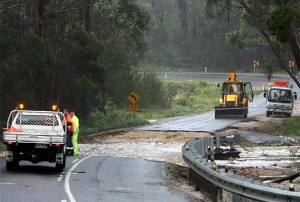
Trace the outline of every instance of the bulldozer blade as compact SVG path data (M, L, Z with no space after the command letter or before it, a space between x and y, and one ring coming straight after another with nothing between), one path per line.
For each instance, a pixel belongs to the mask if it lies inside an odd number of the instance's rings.
M215 107L215 118L246 118L247 116L247 112L245 108L241 107L236 108L232 107Z

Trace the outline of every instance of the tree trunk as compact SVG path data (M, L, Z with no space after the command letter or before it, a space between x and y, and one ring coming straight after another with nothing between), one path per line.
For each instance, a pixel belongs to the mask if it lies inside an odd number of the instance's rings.
M298 87L300 88L300 83L296 76L291 72L283 60L281 59L279 50L276 48L267 32L260 23L256 16L253 12L247 5L245 1L246 0L238 0L238 1L250 16L257 27L265 38L269 44L274 54L278 59L280 62L281 68L283 68L291 77L295 82ZM294 43L296 43L295 45L297 45L296 40ZM292 50L293 52L293 49ZM297 56L297 53L296 54Z
M85 3L84 7L85 13L85 29L88 33L91 29L91 17L90 10L91 4L91 0L86 0Z
M297 43L297 40L295 36L291 34L292 36L290 38L289 43L292 50L292 52L294 56L296 62L296 66L298 66L294 68L297 68L299 72L300 68L300 52L299 47Z
M36 33L39 37L43 37L43 27L44 9L45 7L48 2L48 0L35 0L32 2L33 14L34 25L35 27Z
M186 0L178 0L178 7L180 14L182 29L183 31L187 31L188 27L187 18L187 5Z
M37 36L41 37L43 36L42 29L42 20L40 4L40 0L36 0L32 2L33 6L33 16L35 29Z

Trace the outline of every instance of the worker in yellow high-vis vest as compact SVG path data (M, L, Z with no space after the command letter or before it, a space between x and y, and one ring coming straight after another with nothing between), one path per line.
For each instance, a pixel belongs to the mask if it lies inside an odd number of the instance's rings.
M72 137L72 141L74 150L74 154L75 156L79 155L78 143L77 140L78 142L79 128L79 120L77 116L76 117L75 112L74 110L70 110L70 115L72 119L72 121L74 125L74 132Z

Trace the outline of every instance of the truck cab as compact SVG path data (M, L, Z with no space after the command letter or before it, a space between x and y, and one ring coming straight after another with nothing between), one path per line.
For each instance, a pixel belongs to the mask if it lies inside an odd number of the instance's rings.
M289 83L285 81L275 81L274 84L269 85L269 87L265 90L264 95L266 99L266 116L268 117L273 114L284 115L288 117L290 117L293 112L294 102L297 98L297 94L293 91L293 87L288 85L290 84Z

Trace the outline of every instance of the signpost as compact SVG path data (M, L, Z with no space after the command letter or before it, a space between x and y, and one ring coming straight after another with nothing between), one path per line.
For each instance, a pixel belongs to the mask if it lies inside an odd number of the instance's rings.
M139 111L140 109L138 103L137 105L137 101L141 98L140 97L135 91L132 91L128 96L127 98L131 104L130 104L128 108L129 110L134 112L134 123L135 121L135 112Z
M295 65L295 61L291 60L289 60L288 63L288 67L290 68L290 72L292 72L292 69Z
M253 61L254 75L256 72L255 71L257 66L259 66L260 65L259 60L253 60Z
M292 68L293 67L295 66L295 61L291 60L288 62L288 67Z
M135 112L139 111L139 105L137 104L132 104L128 107L129 111Z

